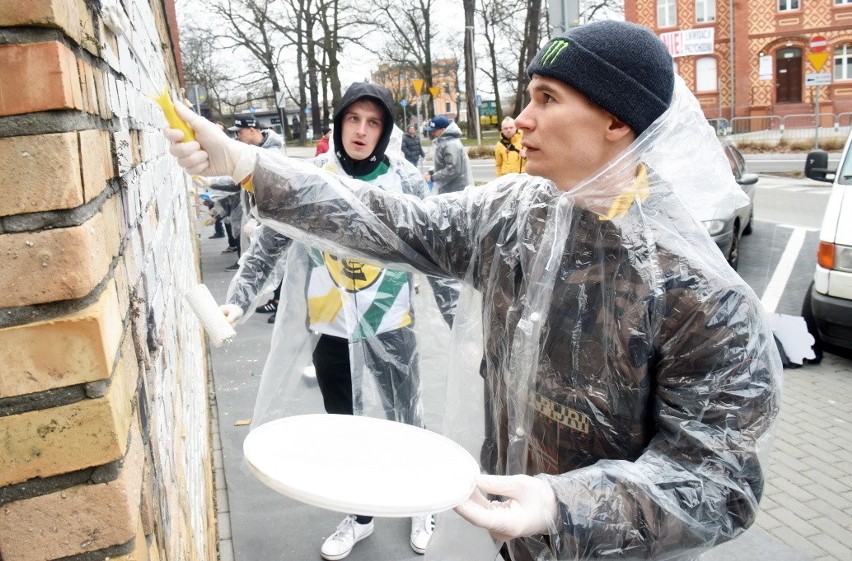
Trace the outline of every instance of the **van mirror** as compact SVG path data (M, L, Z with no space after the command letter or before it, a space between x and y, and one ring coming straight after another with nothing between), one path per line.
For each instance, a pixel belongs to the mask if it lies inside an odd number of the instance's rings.
M814 150L808 154L805 165L805 176L811 179L827 182L833 182L837 171L828 168L828 152L821 150Z

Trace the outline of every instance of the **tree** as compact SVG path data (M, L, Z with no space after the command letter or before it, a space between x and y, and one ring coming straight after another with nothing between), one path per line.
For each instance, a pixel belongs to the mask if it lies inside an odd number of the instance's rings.
M527 8L521 50L522 56L519 57L518 64L516 91L513 114L517 116L530 100L527 90L529 79L526 73L526 68L531 62L539 48L541 21L541 0L529 0Z
M475 28L474 24L475 20L475 0L463 0L465 28L464 39L465 81L467 120L467 135L469 139L477 136L476 132L478 125L475 121L477 112L475 95L476 97L475 76L476 68L474 50Z
M224 64L216 49L214 40L208 30L193 26L188 26L181 29L181 50L187 84L196 84L202 86L207 92L206 105L214 110L218 117L223 115L223 102L232 84L229 71Z
M517 50L523 30L518 24L526 4L524 0L481 0L480 7L478 11L482 25L482 35L486 42L488 64L481 68L482 72L489 78L494 96L497 114L498 124L503 118L503 106L500 90L501 84L508 83L514 86L516 79L517 58L522 54Z
M433 86L432 43L436 35L431 26L431 11L434 0L377 0L376 8L378 15L371 23L378 29L390 30L391 34L383 52L384 58L389 64L411 69L415 75L424 80L426 93ZM427 109L426 119L432 113Z

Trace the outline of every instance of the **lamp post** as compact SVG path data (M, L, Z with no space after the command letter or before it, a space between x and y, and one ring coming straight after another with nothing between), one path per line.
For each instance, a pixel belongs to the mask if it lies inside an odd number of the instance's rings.
M474 47L474 41L475 35L473 26L466 26L466 32L470 32L470 42L472 73L473 91L466 94L473 97L476 101L476 63ZM481 145L480 113L478 103L474 102L475 110L475 124L477 140L477 146Z

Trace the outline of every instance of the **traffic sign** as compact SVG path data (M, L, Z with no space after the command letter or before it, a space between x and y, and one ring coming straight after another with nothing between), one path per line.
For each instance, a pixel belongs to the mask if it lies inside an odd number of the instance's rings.
M406 99L402 99L400 102L400 104L402 107L406 107L410 104L409 103Z
M826 72L824 73L806 73L805 86L824 86L831 85L831 72Z
M808 58L816 71L819 72L821 71L824 65L827 60L829 53L825 52L821 52L817 53L807 53Z
M439 86L433 86L429 88L429 90L433 98L437 98L440 93L441 89Z
M477 94L475 97L475 106L477 107L481 107L482 105L482 100L481 95Z
M809 46L810 50L814 53L820 53L824 52L827 46L827 41L825 37L820 35L815 35L810 39Z
M412 82L416 95L420 97L422 89L424 82L424 80L420 79L413 79Z

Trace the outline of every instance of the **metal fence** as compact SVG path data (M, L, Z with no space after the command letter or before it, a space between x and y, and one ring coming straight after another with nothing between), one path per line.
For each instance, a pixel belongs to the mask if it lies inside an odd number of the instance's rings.
M746 142L774 146L784 143L806 144L813 142L813 147L819 147L821 143L835 143L844 141L852 128L852 113L822 113L818 115L812 114L794 114L782 116L774 115L747 117L736 117L730 120L722 118L707 120L720 136L724 136L735 142Z

